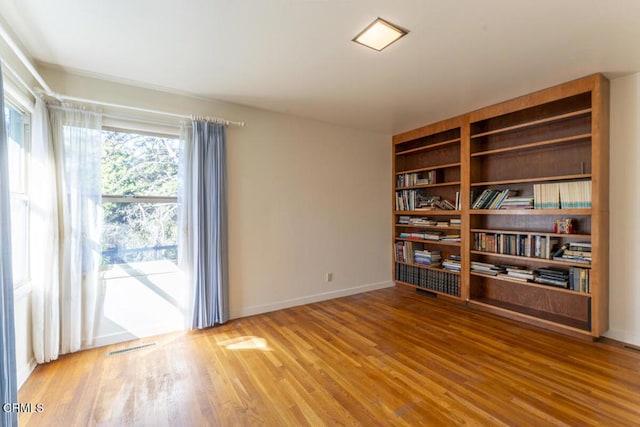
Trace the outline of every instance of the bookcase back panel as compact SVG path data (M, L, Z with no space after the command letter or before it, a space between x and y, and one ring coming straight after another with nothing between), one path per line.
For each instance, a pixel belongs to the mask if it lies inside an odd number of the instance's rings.
M582 110L591 108L591 92L584 93L550 102L508 113L477 122L471 124L471 135L499 130L510 127L529 123L535 121L549 119Z
M591 134L591 113L586 113L582 115L561 120L555 122L547 123L511 130L511 131L471 138L471 153L474 153L506 148L522 146L526 144L540 143Z
M400 151L410 150L418 148L425 147L460 138L460 128L455 128L442 132L416 139L400 143L395 145L396 152L402 152Z
M528 151L525 156L519 152L510 152L488 156L477 157L472 159L471 166L471 171L472 182L485 182L543 178L555 176L586 174L591 174L591 148L589 143L576 143L556 146L553 152L542 149Z
M489 277L481 277L473 275L471 279L471 296L478 301L487 301L494 305L510 309L521 313L530 315L586 330L588 330L590 321L589 316L590 306L590 298L586 296L567 293L560 293L551 289L523 286L516 283L506 282Z
M417 169L456 163L460 163L460 143L450 145L437 147L432 149L412 153L403 155L398 155L396 158L396 172L400 172Z
M515 216L505 215L470 215L470 224L472 229L516 230L520 230L529 232L552 233L554 229L554 225L555 221L567 218L573 219L574 234L591 234L591 216L553 215L519 215ZM569 234L568 238L572 237Z

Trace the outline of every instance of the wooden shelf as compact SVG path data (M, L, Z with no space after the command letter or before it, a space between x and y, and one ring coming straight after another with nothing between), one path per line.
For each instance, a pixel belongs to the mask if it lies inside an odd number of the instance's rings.
M549 182L554 181L580 180L585 179L591 179L593 175L589 174L576 174L572 175L552 176L532 178L518 179L509 180L491 181L479 182L471 183L471 187L478 186L486 186L503 185L525 183Z
M402 224L396 223L395 226L398 227L414 228L421 229L445 230L461 231L461 227L455 227L449 226L445 227L441 226L430 226L407 224Z
M471 250L470 253L472 254L488 256L508 259L517 260L521 260L530 262L534 262L542 264L547 264L567 266L586 268L591 268L593 264L588 264L576 262L559 261L551 259L532 257L528 257L515 255L503 254L485 251Z
M404 238L396 237L395 240L398 241L408 241L420 243L426 243L439 245L446 246L460 247L461 243L459 242L447 242L439 240L418 239L408 238Z
M536 142L534 143L530 143L497 149L475 152L471 154L471 157L477 157L510 152L524 151L532 149L540 148L558 144L575 142L591 138L591 133L579 135Z
M592 214L592 209L485 209L483 210L471 210L468 212L472 215L525 215L548 216L556 216L560 215L569 216L588 216Z
M542 119L530 121L516 125L506 127L485 132L471 135L472 139L495 134L503 133L524 128L536 126L570 118L590 114L593 110L589 108L554 116Z
M473 232L477 232L495 234L503 234L524 235L531 236L536 235L540 236L559 237L569 239L591 240L591 234L573 234L559 233L537 232L533 231L511 230L485 229L477 229L473 228L469 231Z
M543 311L530 309L526 307L520 306L486 298L475 298L468 301L468 304L512 319L524 321L545 327L550 327L555 330L562 331L566 330L580 336L589 335L589 323L563 316L551 314Z
M418 216L460 216L460 210L427 210L405 211L399 211L395 210L393 215Z
M393 281L397 284L408 287L418 289L423 291L430 292L439 296L442 296L459 300L460 298L459 296L437 291L432 289L409 283L397 280Z
M396 172L396 175L401 175L411 173L416 173L434 170L458 167L462 164L458 162L459 163L452 163L432 166L421 168L409 170L398 172Z
M538 288L554 292L557 292L569 294L586 297L590 297L592 295L589 293L580 292L554 286L541 284L533 282L526 282L513 279L503 276L495 276L484 274L477 272L471 271L470 274L472 276L487 278L504 282L513 283L513 284Z
M427 188L438 187L454 186L458 186L460 185L460 181L455 181L457 182L448 182L442 183L426 184L418 185L403 187L396 187L395 190L397 191L411 189Z
M443 147L451 144L458 143L462 140L459 137L454 139L448 140L441 142L428 145L395 153L396 156L410 154L422 151L431 150L437 148Z
M436 267L428 266L416 263L408 263L396 261L396 263L420 268L425 269L443 272L449 273L457 275L460 275L460 272L453 271L451 270L447 270L441 267Z

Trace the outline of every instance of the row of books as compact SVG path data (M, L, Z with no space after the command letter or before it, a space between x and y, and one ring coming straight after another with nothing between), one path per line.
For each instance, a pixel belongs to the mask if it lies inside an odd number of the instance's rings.
M516 266L506 266L480 262L472 261L471 266L472 272L492 276L506 278L513 281L530 282L568 289L584 293L590 293L590 269L577 267L571 267L567 270L551 267L547 267L531 270Z
M447 259L443 261L442 266L445 270L460 272L461 270L461 256L452 254Z
M592 254L591 252L592 246L590 242L570 242L561 246L553 255L553 259L562 261L583 263L584 264L591 264L592 258Z
M460 275L442 271L432 270L397 263L395 279L399 281L417 286L424 289L431 290L450 295L456 296L460 296Z
M442 227L459 228L461 225L461 221L459 218L445 219L431 219L426 217L399 216L398 221L398 225L409 225L429 227Z
M484 189L476 198L474 190L471 194L471 200L473 200L471 207L473 209L533 209L534 205L534 198L526 196L517 196L517 192L509 189Z
M460 234L448 233L444 235L441 231L435 230L424 230L416 232L403 232L399 233L398 237L405 239L427 240L434 241L440 241L444 242L457 243L461 241Z
M418 264L435 267L439 267L441 263L441 255L439 251L431 251L421 248L415 248L413 242L405 241L400 241L395 243L395 250L394 252L396 261L412 264Z
M396 210L403 211L426 210L453 210L460 209L460 201L459 192L456 193L456 200L454 201L443 199L439 196L427 195L420 190L403 190L399 191L396 191Z
M401 174L397 176L396 187L406 187L439 183L443 181L443 175L441 170L431 170L422 172Z
M592 181L587 179L586 181L573 181L535 184L533 185L534 199L534 209L564 209L591 208L591 203Z
M478 251L537 258L552 259L556 255L559 242L559 238L540 235L527 235L500 233L473 232L473 249Z

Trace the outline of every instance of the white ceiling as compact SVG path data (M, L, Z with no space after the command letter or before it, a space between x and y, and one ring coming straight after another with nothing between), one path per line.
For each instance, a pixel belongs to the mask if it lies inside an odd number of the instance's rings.
M605 72L610 78L640 70L640 0L231 0L0 0L0 14L35 61L59 65L64 68L159 87L358 128L396 133L595 72ZM352 38L378 15L411 31L409 35L380 53L350 42Z

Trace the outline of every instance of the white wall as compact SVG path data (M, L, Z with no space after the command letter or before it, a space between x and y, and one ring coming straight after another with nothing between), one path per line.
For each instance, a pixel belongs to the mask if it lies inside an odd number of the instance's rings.
M213 115L246 122L246 127L228 127L227 137L230 286L230 315L234 318L325 299L391 286L391 211L391 162L390 135L357 130L222 102L210 101L70 74L57 69L41 68L42 75L57 93L185 114ZM326 272L333 272L333 282L325 282Z
M610 156L611 160L610 177L610 329L606 336L631 344L640 345L640 274L638 253L638 244L640 240L640 73L611 80L611 107Z
M14 291L14 311L15 329L16 359L18 387L20 387L32 372L36 365L33 353L31 325L31 285L24 285Z

